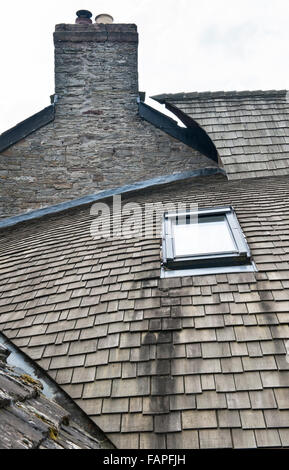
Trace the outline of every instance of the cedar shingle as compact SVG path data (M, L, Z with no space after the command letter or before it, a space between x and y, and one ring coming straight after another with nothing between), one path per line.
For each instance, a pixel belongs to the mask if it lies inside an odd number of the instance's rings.
M250 391L249 394L252 406L252 409L264 409L268 408L270 409L275 408L277 407L276 402L273 391L274 390L266 389L262 391Z
M74 367L71 383L83 383L90 382L94 381L96 372L96 367L91 367L87 368L81 367L76 367L75 369Z
M241 410L240 413L241 421L243 430L244 429L249 429L266 428L266 427L262 411L250 410Z
M191 376L186 376L184 377L185 391L186 394L191 393L193 394L202 392L202 388L201 383L200 376L196 375L189 375Z
M104 400L103 398L102 412L105 413L127 413L128 411L128 401L130 401L126 398L105 398Z
M113 432L120 432L121 430L121 414L102 414L104 415L96 416L92 416L92 419L97 425L101 429L106 433Z
M251 406L248 392L229 392L231 393L226 393L227 402L228 406L228 409L239 409L239 410L243 409L247 409L251 408Z
M103 335L105 334L101 334L101 337L98 342L98 347L99 349L103 349L117 347L119 343L119 334L113 334L105 336ZM100 334L98 327L96 327L94 331L95 331L95 334ZM107 325L104 325L104 328L107 327Z
M207 315L203 317L196 317L194 321L195 325L195 328L220 328L224 327L224 319L222 315Z
M204 342L208 341L208 342L217 340L216 339L216 334L214 329L201 329L197 330L193 328L187 328L189 329L184 329L179 332L174 332L173 334L173 338L174 344L189 343L197 343Z
M247 357L242 357L242 359L243 367L245 371L264 370L273 370L277 369L276 361L275 360L274 356L266 356L261 357L253 357L255 358Z
M137 413L133 413L135 414L122 414L121 432L134 432L149 431L153 431L153 420L152 416L145 416L141 414Z
M120 338L120 343L119 347L122 348L138 347L141 343L140 344L141 339L140 337L140 333L128 333L124 332L126 333L121 333Z
M109 364L101 365L97 366L96 371L96 378L97 380L109 378L117 378L121 377L121 364L119 363L111 363ZM87 370L88 368L84 369Z
M80 333L80 340L94 339L104 337L106 337L107 332L108 328L108 325L104 324L105 325L99 325L92 327L83 329ZM109 335L108 338L109 338L108 342L109 344L112 338L119 335ZM100 348L103 343L103 339L101 342L99 340L98 345L100 342ZM106 346L109 347L111 346Z
M279 409L281 410L285 409L289 409L289 404L288 400L289 396L289 387L287 388L283 388L275 389L274 392L278 406Z
M136 377L137 373L136 372L136 364L128 363L130 362L125 362L122 366L122 377L125 378L131 378Z
M51 360L50 365L51 369L58 369L71 367L84 366L85 356L84 354L81 355L67 357L69 356L63 356L53 357Z
M270 372L266 371L262 371L261 373L261 377L262 383L264 388L279 387L289 387L289 372L285 371L283 371L281 375L279 372L271 371Z
M155 415L154 418L154 432L157 433L167 433L180 431L182 430L181 421L181 413L176 411L172 411L168 414L162 415Z
M258 448L259 447L277 447L281 445L280 438L277 430L267 430L261 429L263 430L256 430L255 433Z
M222 428L236 428L241 427L241 423L239 413L237 410L218 410L217 412L219 427Z
M184 393L184 384L183 377L172 377L160 376L158 377L152 376L151 381L151 395L167 395L180 394Z
M114 379L112 383L112 397L123 397L142 396L149 395L150 391L150 382L148 377L139 377L137 381L133 379ZM96 387L98 383L97 381Z
M196 410L192 410L188 411L183 411L182 413L183 429L193 429L212 428L216 428L217 426L216 412L211 410L206 411Z
M166 435L158 434L153 433L155 432L144 432L146 433L141 432L140 435L140 446L139 444L140 449L166 449ZM135 445L134 447L130 446L126 447L131 449L135 448L139 447ZM121 448L125 448L123 445L122 447L118 447ZM128 434L124 434L125 437Z
M251 326L245 327L247 326L236 326L235 329L236 337L237 341L244 342L251 341L268 340L272 338L271 333L269 328L264 326Z
M288 427L289 413L289 411L281 410L283 411L275 410L265 410L264 413L266 424L268 428L276 428L280 427L280 428L284 427Z
M93 399L80 400L80 399L76 400L76 402L85 413L89 415L99 415L101 414L102 404L103 399L97 399Z
M236 389L242 391L255 390L259 390L263 389L260 377L260 373L257 371L255 372L246 372L239 374L235 374L234 376L236 385Z
M218 430L199 430L200 445L200 449L204 449L225 448L232 448L232 444L231 435L229 430L223 429L222 430L218 429Z
M229 348L229 343L221 343L214 342L210 343L203 343L201 346L202 352L202 356L205 358L214 358L218 357L219 358L226 357L230 357L231 355L230 346Z
M98 380L98 381L90 383L85 384L83 390L83 398L86 398L109 397L111 393L111 380Z
M282 446L287 447L289 446L289 429L280 429L279 432L280 437L282 445Z
M167 435L167 448L170 449L197 449L199 448L199 444L198 431L186 431L186 430L179 433L171 433Z
M223 373L232 373L243 372L243 368L241 360L239 357L233 357L229 358L222 358L221 361L221 368Z
M180 375L210 373L221 372L221 367L219 359L190 359L188 358L185 362L181 359L176 359L172 360L171 367L171 371L172 375Z
M185 396L179 395L174 395L170 396L170 410L179 410L192 409L196 408L196 398L194 395L190 394L188 395L183 395Z
M236 389L234 378L234 374L215 374L216 390L218 392L226 392L235 391Z
M250 430L237 429L233 429L232 431L232 435L234 448L239 449L246 449L255 448L257 447L255 438L254 431Z
M196 396L197 408L198 409L222 409L227 408L226 397L225 399L225 394L221 393L217 393L214 391L203 391L203 393Z
M165 414L170 412L170 397L168 396L154 396L150 397L144 397L143 400L143 411L142 409L143 414L155 415L156 414Z

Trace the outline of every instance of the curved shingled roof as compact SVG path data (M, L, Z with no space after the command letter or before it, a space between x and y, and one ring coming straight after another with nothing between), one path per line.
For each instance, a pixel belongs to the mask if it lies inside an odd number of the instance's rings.
M165 94L151 97L157 101L165 104L168 109L176 114L179 110L197 121L209 135L216 147L229 179L235 179L289 174L289 102L286 90L274 90L264 91L254 91L212 92Z
M289 447L289 369L286 346L289 337L288 318L289 303L288 298L289 273L288 252L289 195L287 177L229 181L222 175L211 175L154 188L146 188L124 198L124 202L138 202L141 206L153 202L198 202L201 208L232 203L249 244L259 272L160 279L160 237L104 240L93 239L89 230L94 219L89 207L79 207L2 230L0 249L0 327L10 339L47 371L119 448L224 448Z

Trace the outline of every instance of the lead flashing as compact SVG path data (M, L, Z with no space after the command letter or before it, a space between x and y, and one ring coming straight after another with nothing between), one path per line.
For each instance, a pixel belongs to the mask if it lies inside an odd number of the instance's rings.
M192 178L210 176L218 174L226 175L225 171L218 167L209 167L207 168L201 169L170 175L162 176L148 180L146 180L108 190L104 190L92 195L87 196L70 201L54 205L39 209L26 213L4 219L0 222L0 230L12 227L19 224L35 220L48 216L52 216L68 210L83 207L98 201L103 200L118 195L128 195L135 192L152 188L156 188L174 182L188 180Z
M149 122L155 126L173 137L206 156L215 162L218 162L218 155L215 146L206 132L199 126L197 122L182 113L176 108L172 107L169 109L166 103L166 107L176 115L186 126L185 128L179 126L176 121L155 109L140 101L139 104L139 113L140 117Z
M0 152L2 152L8 148L29 135L35 131L53 121L55 116L55 108L53 104L31 116L10 129L6 131L0 135Z

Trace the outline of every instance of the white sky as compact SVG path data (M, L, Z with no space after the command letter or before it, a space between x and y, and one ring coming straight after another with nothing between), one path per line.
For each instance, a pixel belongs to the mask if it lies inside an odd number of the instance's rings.
M31 0L5 0L1 5L0 42L1 46L0 133L50 104L49 96L54 93L54 55L52 34L56 23L74 23L77 9L89 9L93 14L93 18L100 13L109 13L114 17L115 23L136 23L139 31L139 88L149 96L161 93L168 93L215 90L289 89L289 0L169 0L51 0L47 1Z

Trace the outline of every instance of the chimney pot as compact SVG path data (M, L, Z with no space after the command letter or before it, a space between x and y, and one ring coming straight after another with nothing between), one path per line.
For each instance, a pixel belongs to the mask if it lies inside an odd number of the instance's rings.
M77 17L75 21L75 23L80 24L91 24L92 22L92 20L90 18L92 17L92 13L90 11L86 10L80 10L76 12Z
M102 13L104 14L100 14L95 17L95 23L100 24L98 23L109 24L113 23L113 19L114 20L112 16L108 14Z

